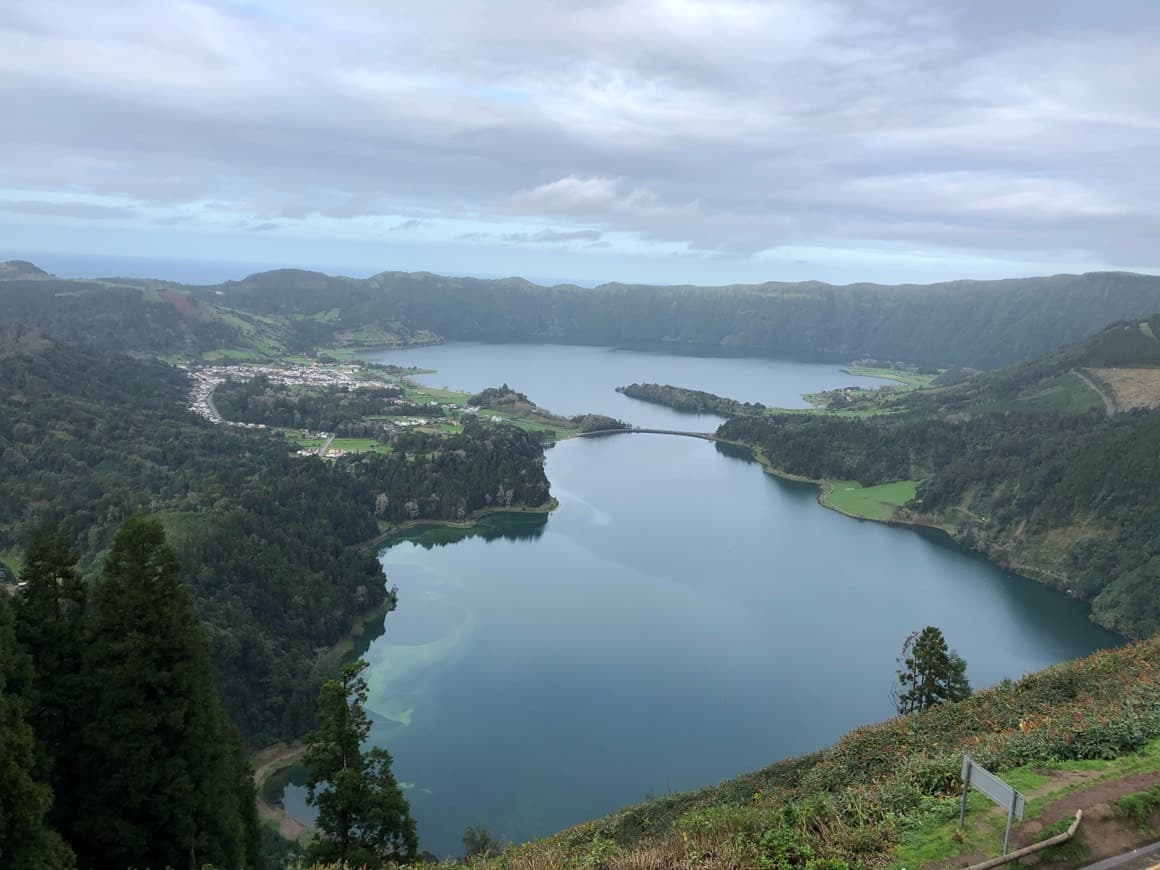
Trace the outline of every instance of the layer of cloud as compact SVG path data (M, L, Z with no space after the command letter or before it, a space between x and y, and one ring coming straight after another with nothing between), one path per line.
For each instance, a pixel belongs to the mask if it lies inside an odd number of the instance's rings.
M96 220L111 220L137 217L137 211L131 207L78 201L32 200L0 200L0 211L9 212L18 214Z
M0 7L0 188L35 192L38 196L0 204L5 212L64 218L179 219L211 202L243 231L387 215L386 230L437 236L441 227L468 220L484 229L445 232L444 240L510 246L638 244L639 249L742 258L793 246L901 245L1042 258L1082 252L1094 262L1160 266L1152 231L1160 214L1160 93L1150 85L1160 77L1160 6L1149 0L1126 0L1112 9L1074 0L932 4L923 0L593 0L585 3L459 0L385 8L379 0L338 0L329 4L195 0L117 0L97 5L44 0Z

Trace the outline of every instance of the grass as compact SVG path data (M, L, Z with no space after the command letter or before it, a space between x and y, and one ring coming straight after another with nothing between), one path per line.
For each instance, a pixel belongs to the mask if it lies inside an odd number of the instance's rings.
M210 362L222 360L245 361L265 360L265 357L251 349L241 349L232 348L228 349L218 349L207 351L202 354L202 359Z
M407 398L413 400L435 400L442 404L454 404L461 407L467 404L470 394L461 392L418 385L411 381L404 379L402 384Z
M1000 854L1007 820L1003 811L981 794L972 791L969 797L964 832L958 833L958 798L948 798L929 807L902 836L892 866L899 868L912 868L936 861L943 861L968 852ZM1048 763L1035 763L1000 773L1003 780L1025 795L1037 790L1042 792L1026 801L1024 821L1039 818L1047 804L1078 788L1087 787L1097 782L1160 769L1160 739L1153 739L1139 752L1112 759L1088 759ZM1160 804L1160 788L1127 796L1117 801L1117 807L1126 817L1147 819L1147 815ZM1096 778L1044 790L1052 781L1052 775L1078 771L1095 772L1101 774ZM1052 825L1036 838L1040 841L1065 830L1072 821L1071 817L1061 820L1062 826L1058 831ZM983 813L991 814L981 821Z
M916 388L929 385L937 376L933 374L922 374L917 372L884 368L856 366L851 366L843 369L847 374L896 381L910 388Z
M1139 322L1139 328L1141 332L1151 338L1155 339L1156 337L1150 325L1147 321Z
M0 564L2 564L10 571L13 576L18 576L22 566L20 560L15 555L7 554L0 554Z
M331 444L331 448L351 452L372 452L387 453L391 452L391 447L372 438L335 438Z
M505 419L528 432L537 433L550 432L556 441L576 436L580 432L580 428L556 426L534 420L518 418L505 417Z
M1037 391L1010 404L1012 410L1041 413L1082 413L1090 411L1102 411L1105 405L1099 394L1074 372L1068 372L1043 383Z
M288 439L302 449L317 450L326 442L327 439L313 436L304 436L295 430L281 430Z
M341 308L332 308L324 312L317 313L311 316L314 320L325 323L334 323L338 320L342 313Z
M855 481L828 481L821 497L822 504L850 516L882 521L891 519L901 506L912 500L915 496L917 481L901 481L865 488Z
M1160 786L1123 796L1114 802L1118 813L1132 821L1140 828L1146 830L1150 829L1150 818L1155 811L1160 808Z

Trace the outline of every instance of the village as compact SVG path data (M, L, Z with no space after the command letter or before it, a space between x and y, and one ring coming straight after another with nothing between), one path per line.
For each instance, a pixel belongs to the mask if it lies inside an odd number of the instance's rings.
M191 381L189 410L216 424L253 429L277 428L265 424L226 420L215 405L213 395L218 386L229 380L247 381L262 375L274 383L295 387L338 388L345 391L363 389L386 389L398 394L388 402L397 405L425 405L440 409L440 417L401 416L379 421L384 434L411 428L438 425L457 427L462 425L455 415L479 413L478 407L433 399L422 400L425 394L419 393L408 399L404 385L390 378L385 379L357 364L310 365L306 364L272 365L238 364L185 367ZM317 455L326 458L336 458L361 450L343 444L359 442L359 447L366 450L365 439L337 439L333 431L285 430L303 445L296 453L303 456ZM492 422L502 422L502 416L491 416ZM445 412L454 412L454 416L441 416Z

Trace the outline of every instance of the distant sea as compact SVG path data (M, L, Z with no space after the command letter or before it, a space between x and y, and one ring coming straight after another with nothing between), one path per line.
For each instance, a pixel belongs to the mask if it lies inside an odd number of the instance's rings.
M114 277L153 278L189 284L215 284L230 280L238 280L259 272L287 268L308 269L328 274L364 278L396 267L386 263L381 268L349 267L331 264L271 263L114 256L0 250L0 260L20 259L28 261L61 278L99 278ZM528 276L528 280L547 285L567 283L590 287L600 283L589 280ZM429 271L450 275L483 278L498 278L511 276L460 272L431 267Z

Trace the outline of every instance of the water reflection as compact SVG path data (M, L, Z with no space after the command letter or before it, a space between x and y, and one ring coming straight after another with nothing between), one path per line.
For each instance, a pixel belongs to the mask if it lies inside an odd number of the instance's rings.
M522 511L497 513L483 517L472 527L456 527L437 524L415 526L391 538L387 545L387 550L403 543L411 543L428 550L438 547L443 547L473 538L480 538L487 542L500 540L529 542L537 540L543 535L549 516L548 512Z

